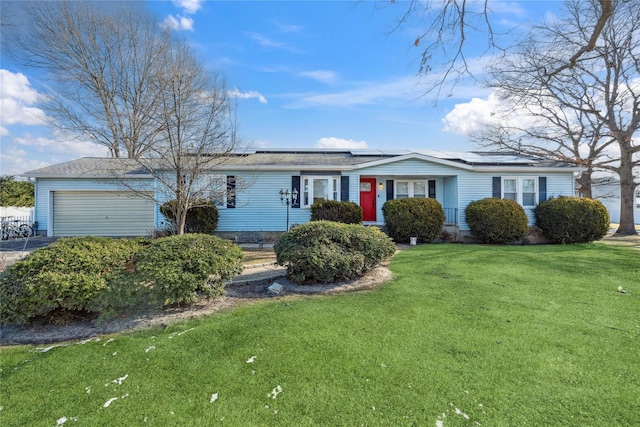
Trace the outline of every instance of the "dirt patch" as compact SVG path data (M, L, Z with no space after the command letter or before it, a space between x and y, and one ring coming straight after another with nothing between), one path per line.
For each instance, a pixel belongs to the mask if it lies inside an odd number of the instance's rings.
M244 285L230 285L225 296L215 300L202 299L197 303L186 307L146 312L128 313L97 326L89 319L77 319L65 325L4 325L0 330L0 345L57 343L58 342L78 340L96 336L159 326L164 327L169 324L218 312L262 299L285 298L292 295L328 295L372 289L391 279L392 275L387 264L378 267L359 278L343 282L324 285L301 286L282 278ZM267 289L275 280L284 287L284 295L275 297L268 293Z
M612 232L603 238L600 242L611 245L632 248L640 250L640 235L617 236Z

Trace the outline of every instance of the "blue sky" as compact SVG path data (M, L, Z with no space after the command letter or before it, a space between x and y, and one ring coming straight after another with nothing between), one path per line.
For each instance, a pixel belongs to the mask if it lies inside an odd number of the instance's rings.
M447 89L434 107L434 97L424 95L427 79L418 77L419 58L422 50L412 44L426 26L411 22L394 32L390 32L409 4L401 1L385 5L369 1L222 1L177 0L136 2L154 13L159 21L181 33L207 67L218 69L226 75L229 87L239 98L239 135L253 148L380 148L437 149L465 151L476 148L467 137L490 114L491 92L479 83L469 80L459 83L450 94ZM39 80L34 70L19 67L2 53L0 67L1 86L0 97L0 174L18 175L28 170L85 156L106 156L106 150L88 141L63 139L55 130L43 126L43 113L37 107ZM494 29L500 32L510 28L525 28L557 11L560 2L527 1L513 2L495 0L490 2ZM479 55L487 42L479 33L471 36L477 45ZM482 57L468 59L480 78Z

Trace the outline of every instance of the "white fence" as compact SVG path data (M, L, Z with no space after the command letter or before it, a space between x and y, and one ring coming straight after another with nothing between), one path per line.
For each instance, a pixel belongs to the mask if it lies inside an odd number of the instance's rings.
M30 207L8 207L0 206L0 218L10 217L14 218L26 223L31 224L33 223L33 213L34 209Z

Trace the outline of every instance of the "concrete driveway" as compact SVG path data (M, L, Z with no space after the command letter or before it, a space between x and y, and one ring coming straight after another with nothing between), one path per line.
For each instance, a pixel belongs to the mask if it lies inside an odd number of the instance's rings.
M0 241L0 271L4 271L6 267L14 263L25 256L30 252L36 249L47 246L59 238L36 236L26 239L13 239Z
M16 239L4 240L0 241L0 252L29 252L36 249L47 246L52 243L58 239L57 237L50 237L37 236L26 239Z

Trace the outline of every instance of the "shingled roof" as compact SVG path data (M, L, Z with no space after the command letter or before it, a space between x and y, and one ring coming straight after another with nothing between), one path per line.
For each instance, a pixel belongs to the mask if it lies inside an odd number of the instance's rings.
M568 163L511 153L487 152L458 152L415 150L389 150L373 149L351 150L287 149L264 149L260 150L234 152L223 157L213 156L209 166L211 170L321 170L346 171L363 168L373 164L415 158L442 163L468 170L491 170L498 168L521 170L536 168L548 169L581 170L576 166ZM96 158L87 157L41 168L24 173L28 177L62 177L69 178L76 177L105 178L117 176L125 176L133 178L150 178L149 170L169 169L166 163L159 159L143 159L139 161L130 159Z

